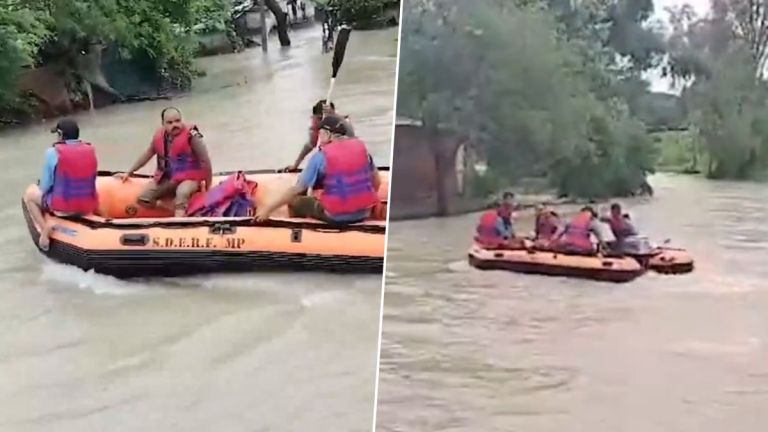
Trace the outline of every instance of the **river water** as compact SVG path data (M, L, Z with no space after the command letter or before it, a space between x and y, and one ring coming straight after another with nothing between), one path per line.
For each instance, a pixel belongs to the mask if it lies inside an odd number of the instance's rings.
M369 430L372 422L382 277L315 274L258 274L124 282L46 261L34 248L25 228L19 205L21 191L39 176L44 149L51 143L50 123L0 133L0 180L6 192L0 196L0 212L6 221L0 228L1 279L0 284L0 431L240 431ZM327 93L331 57L321 55L319 26L293 33L293 48L281 51L273 40L266 58L257 50L199 60L208 75L198 80L191 94L176 100L116 106L77 115L83 138L96 144L101 169L127 170L148 143L154 129L160 125L159 112L169 103L179 107L187 120L198 124L205 137L216 171L281 167L293 162L305 139L311 105ZM349 115L379 165L389 165L397 46L395 28L383 31L353 32L333 98L340 110Z
M626 202L628 209L648 236L690 249L698 268L690 275L670 276L648 274L626 285L500 272L481 272L466 265L466 253L478 214L391 224L390 229L377 421L380 431L524 431L717 432L721 431L760 432L768 428L768 266L768 218L768 188L758 184L717 182L684 176L658 175L650 180L657 192L654 199ZM521 224L527 230L532 228L530 217Z

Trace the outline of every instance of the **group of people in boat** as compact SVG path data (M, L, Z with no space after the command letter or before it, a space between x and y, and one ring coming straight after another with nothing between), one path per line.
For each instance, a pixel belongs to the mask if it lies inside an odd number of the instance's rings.
M365 221L379 202L378 189L381 183L378 170L363 141L355 136L349 117L336 114L334 104L321 99L313 106L308 140L295 162L287 170L295 170L314 149L318 149L310 158L295 184L258 208L247 209L247 213L263 223L279 208L287 204L291 217L310 218L333 224L349 224ZM212 165L202 134L196 125L183 122L180 110L169 106L160 113L161 125L154 133L149 145L127 172L114 175L125 181L155 157L156 167L152 180L137 198L137 205L149 208L163 207L163 199L173 198L173 212L176 217L190 216L190 202L198 191L204 191L205 202L231 199L238 191L235 181L225 181L216 186L212 184ZM96 182L98 175L98 162L94 145L81 139L79 126L75 120L65 117L50 131L57 134L57 140L46 150L43 172L36 189L30 189L23 197L30 216L41 229L39 245L42 250L48 250L51 227L46 224L44 214L49 213L64 215L88 215L96 212L99 206ZM309 188L323 190L319 199L305 194ZM221 209L221 206L209 205L205 208ZM245 216L245 214L227 214L227 216ZM221 214L204 214L204 216L221 216Z
M585 206L569 220L565 221L554 209L542 204L535 207L535 229L533 240L517 236L514 228L515 210L514 193L505 192L501 200L491 209L482 214L476 228L475 242L480 246L487 249L512 249L531 248L544 251L552 251L567 254L592 256L601 251L609 253L644 253L647 248L628 214L624 212L619 202L611 204L609 214L601 217L592 206ZM606 242L601 227L604 222L610 227L614 240ZM593 235L597 242L592 241Z

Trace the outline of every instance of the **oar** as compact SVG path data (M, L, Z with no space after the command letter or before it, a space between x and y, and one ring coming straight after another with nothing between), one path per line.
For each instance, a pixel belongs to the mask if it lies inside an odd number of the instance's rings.
M333 55L332 62L332 76L328 92L325 101L328 106L331 102L330 98L334 87L336 77L337 77L344 59L347 44L351 32L351 28L347 26L344 26L340 29ZM277 170L277 172L289 172L282 168L281 170Z
M336 45L334 48L332 63L332 75L329 89L326 98L326 103L330 105L331 99L331 95L334 87L335 81L341 67L345 54L347 43L349 39L351 31L351 28L345 25L341 27L338 36Z

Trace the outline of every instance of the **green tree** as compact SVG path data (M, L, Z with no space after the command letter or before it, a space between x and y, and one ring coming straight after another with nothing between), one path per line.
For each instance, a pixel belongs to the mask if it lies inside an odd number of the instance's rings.
M697 16L690 8L684 7L673 10L672 18L673 32L669 40L670 58L666 73L685 86L683 100L695 133L708 157L707 176L715 178L749 178L764 172L768 166L768 134L766 97L768 93L764 79L764 72L768 47L768 13L762 0L717 0L712 2L712 12L702 17Z
M17 107L16 80L22 67L53 63L61 65L73 81L77 81L77 67L79 56L98 46L110 45L118 47L123 57L148 56L154 61L155 69L173 87L185 89L190 86L192 78L198 73L193 64L196 48L193 38L194 33L223 30L231 25L231 0L168 0L160 2L143 0L0 0L0 108Z
M16 100L15 82L22 67L33 64L39 47L52 35L46 25L44 16L33 11L22 7L16 1L0 0L0 108L9 104Z
M528 176L544 176L565 195L600 197L632 193L644 182L646 173L653 170L653 147L642 123L633 118L626 102L616 88L621 71L615 66L609 43L569 33L563 26L562 17L552 12L548 4L532 2L517 6L502 2L480 4L447 0L405 2L398 96L398 113L419 119L429 128L449 129L467 136L482 147L487 156L489 176L508 183Z

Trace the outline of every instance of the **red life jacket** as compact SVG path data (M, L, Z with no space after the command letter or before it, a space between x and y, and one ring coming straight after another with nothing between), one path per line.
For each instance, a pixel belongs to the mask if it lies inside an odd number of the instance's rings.
M570 221L561 240L563 245L570 246L582 250L591 250L593 246L590 236L590 227L592 220L592 215L588 212L581 212Z
M512 213L512 208L510 205L504 204L498 208L497 212L498 216L499 216L506 220L511 221Z
M501 236L496 227L499 214L498 210L492 210L487 211L482 214L476 229L476 235L474 239L477 244L486 248L497 248L505 243L505 239Z
M165 131L163 128L159 128L154 135L153 140L153 145L157 158L158 166L154 175L155 181L159 181L163 174L163 167L162 162L165 161L165 169L168 170L168 177L172 182L177 183L187 180L204 181L207 176L202 168L202 164L192 150L190 136L190 131L194 126L185 126L179 134L175 136L169 146L169 151L167 156L164 149Z
M82 142L76 144L56 143L54 147L59 158L56 165L52 189L48 198L48 207L51 211L84 215L94 213L98 207L98 198L96 188L96 179L98 171L98 165L95 152L90 143Z
M551 240L554 235L557 231L558 227L555 221L555 215L551 212L546 212L538 215L536 219L536 238L540 240Z
M608 223L613 233L617 240L623 239L632 236L637 235L636 231L629 221L625 219L624 215L619 216L618 218L612 215L608 220Z
M378 195L373 186L372 177L367 149L360 139L343 139L321 146L320 151L325 155L325 171L323 177L323 193L320 200L325 211L330 216L353 213L369 209L375 206L379 201Z
M225 211L230 205L233 199L240 195L251 196L258 183L247 180L243 172L239 172L230 176L220 183L203 194L197 194L191 199L187 208L187 216L223 217Z

